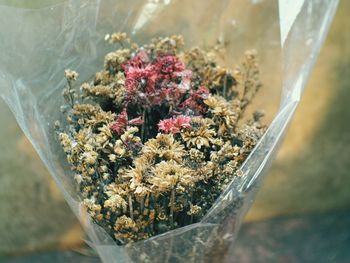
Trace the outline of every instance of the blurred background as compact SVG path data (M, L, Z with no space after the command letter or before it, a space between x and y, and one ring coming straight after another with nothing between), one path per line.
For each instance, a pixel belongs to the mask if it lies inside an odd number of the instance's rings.
M306 90L288 133L276 159L257 196L255 203L246 218L235 248L231 253L236 262L350 262L350 227L350 133L350 22L348 18L350 7L350 1L342 0L326 41L307 86ZM61 194L29 142L23 134L5 103L0 100L0 262L99 262L96 258L84 257L83 234L78 222L66 204Z

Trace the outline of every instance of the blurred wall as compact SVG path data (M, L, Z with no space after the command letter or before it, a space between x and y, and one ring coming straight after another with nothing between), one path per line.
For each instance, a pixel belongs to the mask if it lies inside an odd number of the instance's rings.
M47 171L29 142L23 134L11 113L3 101L0 100L0 176L0 254L8 254L48 248L53 246L68 247L76 245L81 242L81 236L80 227L65 201Z
M257 220L280 215L319 212L337 209L343 209L350 208L350 104L350 21L349 17L350 1L342 0L340 4L326 41L323 47L300 104L284 142L269 174L266 178L253 206L246 218L248 220Z
M257 220L280 215L316 212L350 208L350 192L348 188L350 181L350 110L348 105L350 100L350 44L350 21L347 17L347 10L350 10L350 1L342 1L329 35L300 105L281 150L257 197L255 204L247 216L247 220ZM0 254L20 252L53 247L70 247L80 244L83 235L76 220L28 141L23 135L5 104L0 101L0 248Z

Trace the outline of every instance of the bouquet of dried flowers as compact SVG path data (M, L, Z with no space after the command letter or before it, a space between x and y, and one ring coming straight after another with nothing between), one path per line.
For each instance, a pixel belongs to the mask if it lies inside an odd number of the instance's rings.
M267 127L260 123L261 113L255 112L251 118L244 118L244 112L261 86L258 76L259 71L255 51L246 51L242 64L231 70L218 64L219 45L207 50L196 48L185 50L183 36L174 36L153 39L149 44L139 46L131 41L125 33L115 33L105 37L112 43L119 46L117 50L106 55L103 69L97 73L92 81L83 83L78 91L74 86L79 74L71 70L65 70L67 86L62 93L67 104L62 106L62 111L66 116L66 123L56 123L60 141L76 180L83 203L94 222L100 226L120 245L149 238L167 231L197 222L203 217L232 179L240 174L239 168L262 136Z

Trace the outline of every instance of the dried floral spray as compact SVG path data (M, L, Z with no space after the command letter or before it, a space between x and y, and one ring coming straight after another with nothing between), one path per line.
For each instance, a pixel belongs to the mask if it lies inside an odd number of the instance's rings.
M234 70L219 66L213 55L216 49L208 50L197 48L190 50L184 50L184 41L181 35L154 39L151 43L140 47L131 41L125 33L116 33L105 37L113 44L120 45L117 50L106 55L103 69L97 72L93 81L81 84L79 92L74 86L79 74L71 70L65 70L67 86L62 93L70 110L64 112L67 121L58 127L59 139L75 177L82 200L93 220L107 231L120 245L144 239L199 221L234 176L240 176L239 167L250 153L266 129L260 122L261 115L257 114L247 122L242 121L245 110L261 86L258 76L259 71L254 50L246 52L242 65Z

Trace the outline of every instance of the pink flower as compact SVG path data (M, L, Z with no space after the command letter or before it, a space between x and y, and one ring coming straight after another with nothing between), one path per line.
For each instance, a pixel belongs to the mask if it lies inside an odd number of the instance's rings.
M142 117L137 117L139 118L135 118L129 121L128 124L131 125L138 126L143 125L144 122L145 121L140 118Z
M177 116L174 120L174 123L176 127L187 129L187 128L191 128L190 121L191 123L191 118L187 116L181 115Z
M142 117L135 118L129 121L128 119L128 115L126 109L125 107L121 113L117 115L116 121L111 125L110 129L115 133L119 135L123 133L126 129L127 125L136 126L142 125L145 122L140 118Z
M191 97L190 97L184 101L180 104L179 108L184 111L187 112L193 112L190 114L203 114L205 113L205 109L203 105L200 104L195 100Z
M144 68L144 66L150 62L148 54L143 50L142 50L139 52L124 65L124 70L125 68L126 67L140 68Z
M189 94L190 95L188 99L186 99L182 104L181 102L180 108L186 110L190 109L196 113L200 114L204 114L206 111L206 107L203 101L208 98L209 92L208 88L204 86L202 86L198 89L194 91L192 89Z
M178 88L183 94L191 88L191 85L192 71L187 69L183 71L176 74L177 77L181 77L181 82L178 86Z
M160 130L166 133L174 133L178 132L178 128L175 127L175 123L174 125L173 119L165 119L163 120L158 123L158 126L159 130Z
M186 94L190 88L192 73L190 70L186 70L184 63L179 60L175 55L158 55L152 62L145 51L141 51L123 65L126 79L125 83L126 93L126 104L132 101L147 106L161 105L163 103L169 102L173 105L177 106L183 99L184 94Z
M121 113L117 115L116 121L111 125L110 129L115 133L119 135L124 132L126 127L128 123L128 117L127 112L125 107Z
M190 122L191 120L191 118L187 116L181 115L179 115L179 116L167 119L165 119L159 122L158 126L159 130L160 130L166 133L171 133L176 134L174 133L179 133L181 129L186 129L191 128Z
M158 69L154 65L150 64L149 57L145 51L140 51L137 55L128 61L124 66L124 70L126 78L125 87L126 87L127 95L126 100L131 101L135 99L141 95L147 99L155 93L155 84L159 78L158 73Z
M185 66L184 63L179 60L176 56L172 55L161 55L156 58L155 64L159 69L161 74L168 74L173 76L174 73L181 72L185 70Z
M200 100L204 100L208 98L209 93L209 89L207 87L203 86L200 87L200 88L195 91L191 91L191 93L190 93L193 98Z
M130 67L132 66L125 68L126 83L125 81L126 87L126 91L127 91L129 95L134 94L137 90L141 90L142 87L146 87L147 84L148 86L148 79L151 75L151 69L149 66L138 68L140 67Z

